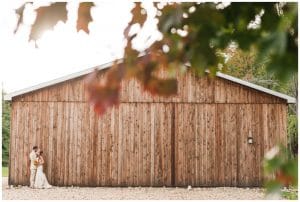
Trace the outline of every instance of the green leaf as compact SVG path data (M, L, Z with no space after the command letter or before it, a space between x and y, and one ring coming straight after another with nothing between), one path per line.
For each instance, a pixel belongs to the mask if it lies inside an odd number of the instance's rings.
M183 11L180 6L176 5L178 4L174 4L172 5L168 5L166 6L162 9L163 15L160 19L159 21L158 28L164 33L165 33L169 32L171 28L180 28L181 26L182 21L183 17Z

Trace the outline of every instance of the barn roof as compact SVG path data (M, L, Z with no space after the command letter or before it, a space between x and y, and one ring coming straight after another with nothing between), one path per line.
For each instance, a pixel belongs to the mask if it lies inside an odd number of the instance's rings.
M59 83L86 75L92 72L96 69L100 70L108 68L112 66L114 62L110 62L94 67L90 68L71 74L52 80L36 85L26 88L7 94L4 96L4 100L10 100L14 97L27 93L40 89L54 85ZM251 83L223 73L217 71L216 75L217 77L225 79L253 89L281 98L287 101L287 103L296 103L296 99L292 97L285 94L274 91L255 84ZM120 63L124 60L120 59L116 62Z

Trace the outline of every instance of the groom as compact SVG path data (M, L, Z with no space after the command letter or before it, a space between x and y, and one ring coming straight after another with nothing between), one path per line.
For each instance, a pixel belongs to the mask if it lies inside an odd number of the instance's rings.
M38 149L38 146L33 146L32 150L29 156L30 158L30 186L32 189L34 184L37 168L37 167L35 163L37 159L37 155L36 153Z

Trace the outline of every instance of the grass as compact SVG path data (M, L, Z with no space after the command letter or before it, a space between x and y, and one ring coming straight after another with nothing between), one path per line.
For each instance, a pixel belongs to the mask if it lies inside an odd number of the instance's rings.
M8 167L2 167L2 177L8 177Z
M298 198L298 193L297 189L291 189L293 190L286 191L282 191L282 195L284 199L293 200L297 200Z

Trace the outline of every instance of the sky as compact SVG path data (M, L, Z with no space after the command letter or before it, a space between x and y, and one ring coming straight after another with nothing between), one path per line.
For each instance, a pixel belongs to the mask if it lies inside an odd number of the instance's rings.
M37 41L39 48L35 48L33 42L28 42L28 38L30 30L30 25L35 21L35 14L34 9L39 7L42 3L35 3L26 7L25 11L24 22L16 34L13 33L17 23L18 17L15 13L15 9L20 6L21 1L6 1L0 3L0 77L4 91L8 93L12 92L54 79L95 66L112 61L117 58L121 58L123 54L123 50L125 43L123 36L123 31L132 17L130 11L133 7L133 3L128 1L120 2L100 2L96 3L96 7L92 8L92 15L93 21L89 25L90 34L89 35L82 31L76 32L76 26L78 2L68 3L67 7L68 11L68 19L66 23L60 22L51 30L44 31L42 37ZM157 21L155 18L156 11L151 2L143 4L148 14L145 26L141 29L137 26L131 31L139 32L138 36L133 45L137 50L142 50L161 37L161 33L157 29ZM151 40L146 40L149 36Z

